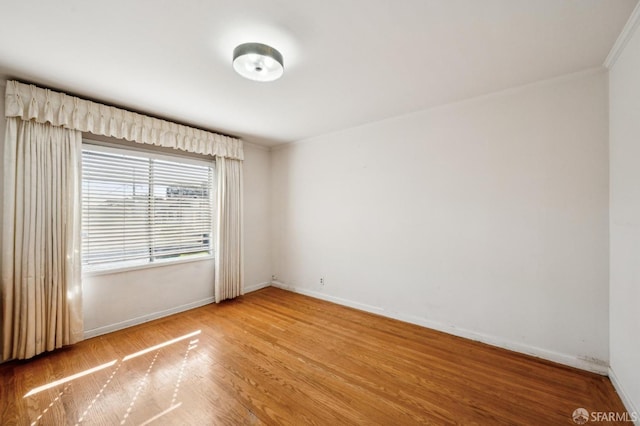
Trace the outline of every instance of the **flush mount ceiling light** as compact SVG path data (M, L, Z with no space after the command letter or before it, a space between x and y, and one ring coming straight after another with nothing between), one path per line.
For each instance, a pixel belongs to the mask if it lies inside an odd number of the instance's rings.
M242 76L255 81L266 82L275 80L281 77L284 70L282 54L274 48L260 43L245 43L236 47L233 52L233 66L235 71Z

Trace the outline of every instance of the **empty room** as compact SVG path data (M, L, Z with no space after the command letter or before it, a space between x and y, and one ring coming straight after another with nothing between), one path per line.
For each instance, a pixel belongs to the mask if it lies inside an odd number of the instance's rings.
M356 0L317 2L288 0L1 1L0 50L0 195L0 425L374 425L450 424L511 425L640 424L640 6L638 0Z

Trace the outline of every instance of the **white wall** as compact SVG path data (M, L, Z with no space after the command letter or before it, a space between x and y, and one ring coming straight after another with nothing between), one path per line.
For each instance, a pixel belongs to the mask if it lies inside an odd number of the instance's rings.
M271 277L271 269L270 214L270 153L268 149L260 146L244 143L245 159L243 168L244 178L244 235L245 247L244 251L245 259L245 293L270 285Z
M85 336L90 337L102 334L202 305L213 302L214 298L214 260L205 260L159 266L116 273L83 276L83 301Z
M608 364L608 213L607 82L604 70L594 70L566 77L291 144L272 153L273 264L280 286L591 370L605 372Z
M640 30L637 29L611 69L609 78L610 102L610 239L610 354L611 376L629 411L640 414Z

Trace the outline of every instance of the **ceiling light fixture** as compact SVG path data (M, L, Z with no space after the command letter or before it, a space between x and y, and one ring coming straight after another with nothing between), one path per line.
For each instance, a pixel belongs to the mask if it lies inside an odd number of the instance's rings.
M233 67L236 72L247 79L263 82L273 81L281 77L284 71L283 58L281 53L273 47L259 43L245 43L236 47L233 52Z

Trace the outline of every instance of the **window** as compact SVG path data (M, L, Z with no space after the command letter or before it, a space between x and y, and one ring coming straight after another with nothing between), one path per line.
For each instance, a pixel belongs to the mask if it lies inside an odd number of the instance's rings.
M84 270L110 269L212 254L214 164L210 162L84 144L82 154L82 262Z

